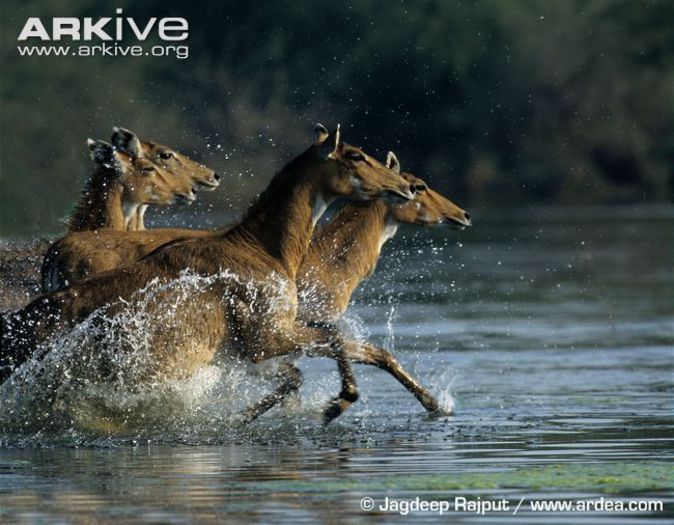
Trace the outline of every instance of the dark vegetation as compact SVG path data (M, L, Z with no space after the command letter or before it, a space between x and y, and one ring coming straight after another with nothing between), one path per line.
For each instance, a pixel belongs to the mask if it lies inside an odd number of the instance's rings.
M57 232L90 168L84 139L109 137L111 126L118 124L197 156L224 174L226 183L214 194L202 196L216 208L241 209L286 159L306 146L313 121L345 126L345 139L381 157L393 148L407 169L423 176L466 207L496 207L539 203L578 204L670 201L674 176L674 2L617 0L573 1L373 1L327 2L311 0L254 2L173 0L105 3L95 0L9 1L2 4L0 176L0 235ZM152 16L183 16L190 22L190 58L128 58L20 57L15 40L28 16L115 16L115 6L140 21Z

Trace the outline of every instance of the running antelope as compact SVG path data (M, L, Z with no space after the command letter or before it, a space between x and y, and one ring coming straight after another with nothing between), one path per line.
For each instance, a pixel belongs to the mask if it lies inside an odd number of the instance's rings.
M141 141L133 131L119 127L113 127L111 142L116 149L136 157L142 156L179 178L189 177L192 181L194 190L214 191L219 185L221 177L216 172L178 152L164 145L151 141ZM140 205L128 229L133 230L145 230L144 217L147 208L147 204Z
M92 221L100 220L123 209L125 228L115 226L114 231L90 230L71 232L53 243L44 256L41 271L42 293L57 290L92 274L110 270L135 261L169 240L190 236L198 236L198 233L186 235L193 230L154 230L144 237L124 236L119 230L145 230L144 215L148 205L147 201L126 202L121 206L116 206L112 199L109 214L103 214L95 207L86 207L81 210L81 219ZM186 192L191 180L193 188L213 190L219 185L220 177L214 171L163 145L153 142L142 142L132 131L114 126L112 137L115 156L134 159L144 167L153 165L163 173L163 180L178 185ZM140 183L152 184L152 178L147 177L135 182L134 186L150 192L150 187L143 187ZM133 245L122 241L140 238L144 240L144 252L137 243ZM192 202L196 196L193 190L185 197L180 202ZM169 204L172 200L154 202L154 204ZM82 202L88 201L86 194ZM133 165L129 171L133 175ZM100 145L107 144L99 141Z
M343 315L357 286L374 271L383 244L394 236L400 224L434 227L451 226L461 229L470 225L470 215L430 188L420 179L409 173L401 174L418 191L415 201L402 204L388 203L383 201L353 202L346 204L327 226L315 233L306 256L298 272L297 283L299 293L298 318L310 324L334 323ZM158 229L139 232L84 232L67 236L56 244L58 256L51 266L50 280L43 279L43 287L56 289L81 280L91 274L111 270L136 261L167 242L212 235L214 231L202 230ZM358 363L373 365L386 370L411 391L429 412L439 412L439 406L435 398L416 381L388 351L365 343L364 350L353 357ZM400 174L400 163L391 151L387 158L387 167Z
M470 214L427 186L424 181L409 173L401 173L399 161L390 151L387 157L387 167L400 174L415 188L417 195L414 201L401 204L383 201L359 202L348 202L335 216L330 223L315 233L307 254L298 274L297 283L300 300L298 316L304 320L319 322L335 322L344 314L354 291L362 281L374 272L383 245L395 235L400 224L430 227L451 226L462 229L471 225Z
M462 229L471 225L469 214L441 195L428 187L422 180L409 173L401 173L398 158L390 151L387 158L387 167L402 175L416 190L417 195L414 201L401 204L379 201L347 203L324 228L315 233L296 280L299 299L298 318L311 325L323 325L338 321L346 310L354 291L360 283L374 272L383 245L394 236L400 224L430 227L451 226ZM384 349L366 343L354 353L347 352L348 359L357 363L375 366L388 372L407 388L430 413L440 413L439 403L418 381L407 372L392 354Z
M470 223L468 215L435 192L427 189L423 181L418 180L415 185L424 192L413 204L397 206L380 202L363 205L352 203L341 211L338 220L315 235L299 274L300 302L300 317L306 311L316 320L331 322L342 316L353 292L360 282L373 271L382 246L394 233L400 223L431 225L452 224L461 227ZM55 242L45 256L42 268L42 293L59 289L98 273L112 270L136 261L168 242L212 235L214 230L170 229L153 229L144 231L120 232L82 232L68 235ZM399 164L391 152L386 161L390 167L399 173ZM339 273L325 269L329 264L342 269ZM350 251L345 244L354 239L354 246ZM404 177L413 182L414 177L405 172ZM354 237L349 231L355 227Z
M329 328L308 326L296 320L297 296L295 281L299 267L307 252L315 224L333 199L340 196L355 200L368 200L385 197L410 200L415 196L410 183L360 150L341 141L338 126L334 148L328 155L323 154L328 136L327 130L318 124L314 144L280 171L237 226L221 234L169 243L132 265L86 279L63 290L43 295L18 312L4 316L0 328L0 379L5 380L16 367L31 358L36 350L51 337L78 324L97 309L113 316L123 310L140 290L152 281L157 285L176 280L186 268L212 281L191 296L189 305L175 309L167 319L166 311L180 303L172 286L154 286L147 321L140 330L150 343L148 347L152 360L148 378L189 377L200 367L211 362L220 352L230 351L256 364L275 357L300 355L304 350L336 359L341 373L342 390L325 411L326 422L336 417L358 398L356 384L347 362L346 352L357 352L361 343L346 340ZM289 361L279 367L280 385L247 411L246 418L252 421L301 385L301 371ZM224 270L237 278L217 278ZM119 329L133 333L134 327L125 325ZM271 294L269 287L271 281L279 284ZM81 352L97 352L95 348L80 348Z
M68 232L75 232L107 229L114 230L126 230L138 207L145 204L172 204L176 202L192 202L195 197L189 180L172 176L165 170L140 156L135 156L116 150L107 142L88 139L87 144L92 159L97 168L86 184L81 197L68 223Z

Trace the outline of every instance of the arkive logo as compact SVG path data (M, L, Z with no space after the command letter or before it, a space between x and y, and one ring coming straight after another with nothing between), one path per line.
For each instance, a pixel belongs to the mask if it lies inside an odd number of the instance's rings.
M112 57L173 56L179 59L189 58L189 47L185 45L166 44L172 42L184 42L189 36L189 22L183 17L151 17L140 22L132 17L124 17L122 8L116 8L115 13L119 16L94 18L90 17L55 17L46 22L39 17L31 17L27 19L17 39L22 45L16 46L20 56L65 56L88 57ZM159 45L143 46L149 40L163 42ZM132 42L127 45L120 44L125 41Z
M69 38L74 41L91 41L96 38L102 41L121 41L130 33L140 41L145 41L155 29L159 39L166 41L181 41L187 39L189 35L189 24L185 18L177 17L166 17L159 19L152 17L144 23L138 23L131 17L114 17L104 17L96 19L86 17L81 19L72 17L52 17L51 34L39 17L30 17L26 22L19 36L17 41L26 41L33 38L38 38L42 41L59 41L65 38ZM124 11L120 8L116 8L116 14L121 15Z

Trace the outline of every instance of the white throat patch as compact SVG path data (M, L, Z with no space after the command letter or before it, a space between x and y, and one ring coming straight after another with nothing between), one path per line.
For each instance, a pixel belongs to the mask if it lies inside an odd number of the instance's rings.
M138 204L132 204L125 201L122 206L123 206L124 222L125 228L128 228L130 220L134 217L139 206Z
M397 232L398 228L400 224L391 217L387 217L385 227L380 238L379 243L379 251L387 241L394 237Z
M333 199L327 200L324 198L323 194L319 193L316 197L313 207L312 212L312 216L313 226L315 227L317 223L325 212L331 203Z

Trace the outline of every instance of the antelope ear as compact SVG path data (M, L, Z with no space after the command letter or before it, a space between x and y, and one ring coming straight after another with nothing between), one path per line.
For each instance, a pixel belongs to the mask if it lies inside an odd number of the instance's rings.
M112 142L115 148L135 158L142 156L142 148L141 143L136 134L127 129L119 127L113 127Z
M386 167L399 174L401 171L400 163L395 154L390 150L387 155L386 162Z
M328 158L334 159L338 156L338 152L342 149L343 145L341 141L341 126L342 125L338 124L335 134L335 144L334 149L328 156Z
M314 129L314 145L321 145L328 139L329 133L327 129L321 123L316 123Z
M114 149L112 145L102 140L95 141L89 138L87 141L87 146L92 160L98 165L106 167L112 167L115 161L114 153Z

